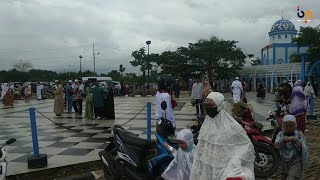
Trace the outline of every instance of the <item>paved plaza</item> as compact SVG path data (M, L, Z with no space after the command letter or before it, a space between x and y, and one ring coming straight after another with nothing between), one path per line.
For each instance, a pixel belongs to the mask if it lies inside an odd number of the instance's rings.
M146 110L145 106L148 101L152 101L152 117L154 117L154 97L115 97L115 106L116 120L86 120L80 117L76 117L75 114L64 114L60 117L56 117L53 112L53 100L32 101L28 104L23 101L16 101L13 108L5 108L1 106L0 115L0 143L4 143L8 138L17 138L16 142L10 146L6 147L8 151L8 170L7 175L14 175L38 170L30 170L27 166L27 157L32 154L32 142L28 107L34 107L44 115L37 113L36 114L40 152L48 155L48 168L58 167L98 160L98 152L106 147L110 140L112 126L116 124L124 125L123 127L145 139L146 137ZM191 105L189 96L177 99L178 105L175 109L175 114L177 121L177 132L184 128L188 128L193 124L195 109ZM254 93L248 93L248 103L252 104L255 110L255 118L264 125L265 130L271 129L270 122L264 119L268 116L267 112L274 109L273 95L268 95L266 99L262 101L257 100ZM315 160L319 160L319 154L315 154L313 151L320 148L319 142L315 145L312 141L310 144L311 158L315 159L312 164L319 170L320 164ZM227 105L226 110L230 112L231 107L230 103L231 99L227 93ZM154 139L155 126L153 121L152 131Z

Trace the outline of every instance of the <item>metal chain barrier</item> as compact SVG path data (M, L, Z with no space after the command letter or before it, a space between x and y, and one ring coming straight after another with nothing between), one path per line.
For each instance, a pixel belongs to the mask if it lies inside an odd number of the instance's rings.
M82 132L82 130L78 130L72 129L68 127L62 125L56 122L39 111L40 110L35 109L37 113L38 112L41 115L46 119L50 121L56 125L75 132L80 133ZM136 115L128 120L128 121L121 125L121 127L125 125L134 119L145 109L147 105L145 105ZM94 125L93 127L95 127Z

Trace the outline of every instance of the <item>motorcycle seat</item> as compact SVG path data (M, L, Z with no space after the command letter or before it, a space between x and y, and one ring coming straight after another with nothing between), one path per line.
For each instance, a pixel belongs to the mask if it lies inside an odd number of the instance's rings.
M138 147L145 148L149 147L149 145L155 143L152 141L150 142L145 139L143 139L139 137L135 134L131 132L127 131L123 129L118 128L114 130L114 134L115 132L121 139L124 144L126 144Z

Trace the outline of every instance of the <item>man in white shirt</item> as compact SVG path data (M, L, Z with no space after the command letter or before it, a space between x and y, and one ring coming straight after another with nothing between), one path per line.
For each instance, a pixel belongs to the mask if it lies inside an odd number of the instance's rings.
M241 82L239 81L239 77L236 77L235 81L233 81L231 88L232 86L232 94L234 102L235 103L241 102L240 101L241 95L243 91L243 88Z
M42 91L44 87L40 81L37 86L36 93L37 91L37 100L41 100L42 98Z
M85 90L84 88L84 84L81 78L79 80L79 86L80 96L78 100L79 112L78 110L79 115L82 115L83 99L84 94Z
M197 114L195 115L199 115L199 108L200 106L201 115L203 115L204 114L202 102L203 89L203 85L201 81L199 80L201 79L197 79L195 83L192 86L192 92L191 97L194 101L195 99L196 106L196 110Z

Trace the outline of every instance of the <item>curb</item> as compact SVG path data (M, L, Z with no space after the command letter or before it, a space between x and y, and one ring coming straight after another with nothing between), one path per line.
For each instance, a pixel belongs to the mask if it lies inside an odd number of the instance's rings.
M56 180L97 180L104 179L104 175L103 170L97 170L99 171L94 171L78 175L63 178L55 179Z

